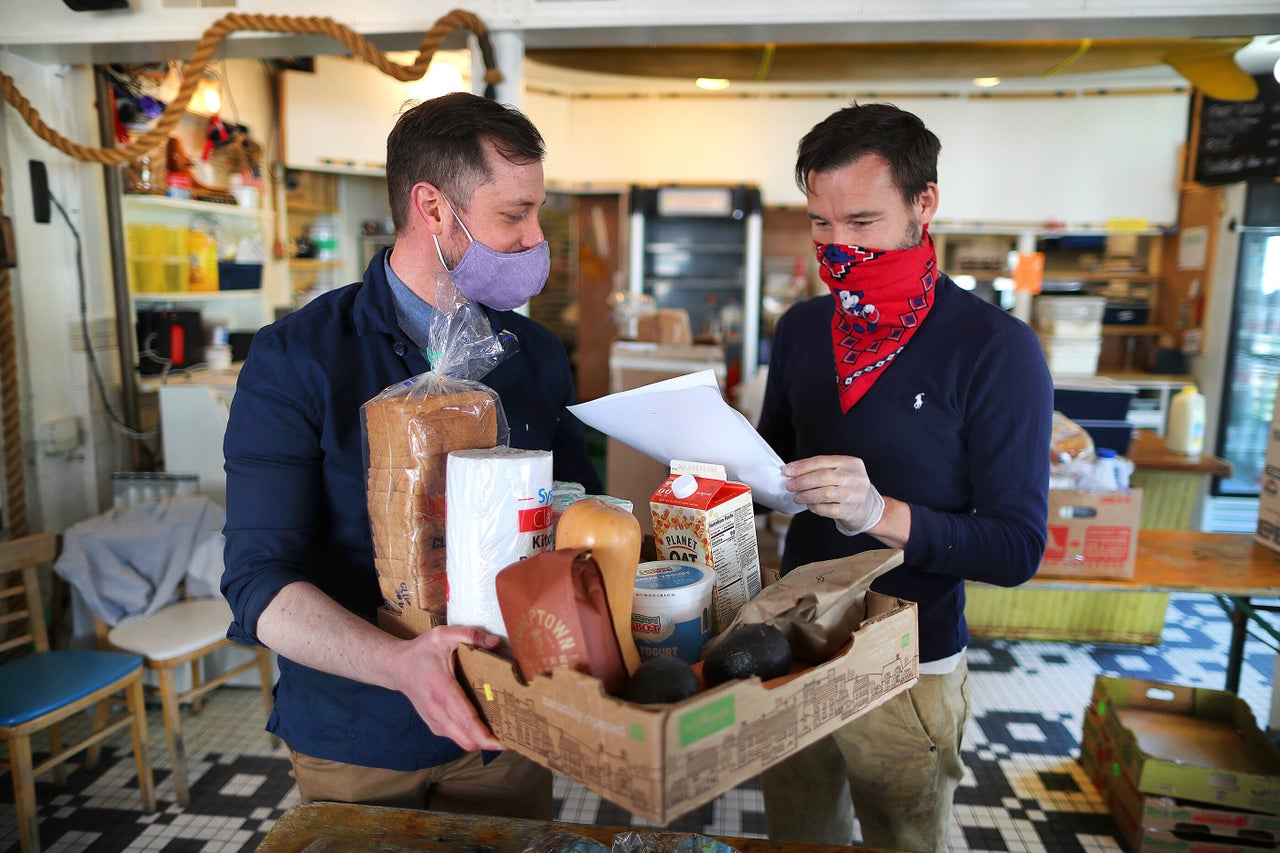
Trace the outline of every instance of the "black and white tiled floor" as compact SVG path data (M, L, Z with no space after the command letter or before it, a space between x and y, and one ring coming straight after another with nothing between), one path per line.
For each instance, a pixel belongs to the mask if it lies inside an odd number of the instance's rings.
M1173 596L1161 645L1154 647L976 640L970 650L973 710L963 752L969 771L957 794L950 851L1096 852L1121 850L1108 812L1077 762L1083 711L1097 673L1222 688L1229 626L1219 605L1209 596ZM109 742L97 771L74 768L64 789L55 789L48 774L37 781L41 838L46 851L201 851L211 853L254 850L276 819L297 801L283 749L271 747L264 733L260 693L255 689L224 688L211 694L201 715L184 714L184 728L191 765L192 803L185 809L175 806L159 708L150 711L150 734L160 810L150 816L140 813L127 734ZM747 783L674 823L674 827L712 835L763 836L763 809L758 784ZM632 816L565 778L557 778L555 791L562 820L611 825L632 825ZM1269 713L1274 651L1256 639L1249 641L1240 691L1265 729ZM0 773L0 853L18 850L11 779Z

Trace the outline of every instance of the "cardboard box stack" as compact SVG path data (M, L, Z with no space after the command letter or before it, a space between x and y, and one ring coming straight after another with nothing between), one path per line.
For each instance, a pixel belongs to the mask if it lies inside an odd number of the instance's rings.
M1263 475L1260 488L1258 520L1255 532L1255 541L1273 550L1280 551L1280 404L1274 408L1268 436ZM1280 388L1277 392L1277 401L1280 401Z
M1085 714L1080 763L1103 795L1130 852L1171 851L1175 853L1221 853L1280 849L1280 754L1261 730L1247 704L1230 692L1136 680L1098 676Z

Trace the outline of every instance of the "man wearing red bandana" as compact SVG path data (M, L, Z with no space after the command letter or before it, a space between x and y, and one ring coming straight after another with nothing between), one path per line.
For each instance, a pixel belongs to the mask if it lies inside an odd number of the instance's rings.
M938 209L937 161L941 144L916 116L884 103L843 108L814 127L800 142L795 177L806 198L821 278L832 293L794 305L777 323L758 431L784 459L788 488L806 509L790 521L781 570L873 549L902 549L905 561L872 584L874 590L918 603L920 678L917 684L763 775L769 838L852 845L855 814L864 845L915 851L945 850L954 793L964 770L959 750L968 710L964 581L1016 586L1034 575L1045 549L1052 384L1036 335L1026 324L959 287L940 271L928 227Z

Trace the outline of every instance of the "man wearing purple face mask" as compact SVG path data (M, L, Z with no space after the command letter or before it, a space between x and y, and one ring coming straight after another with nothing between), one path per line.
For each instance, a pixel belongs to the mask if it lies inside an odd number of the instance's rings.
M580 482L590 494L603 490L587 454L582 427L566 408L576 400L567 353L549 330L512 310L542 290L550 260L537 215L544 201L542 136L523 114L480 97L459 92L422 103L402 114L387 140L387 188L396 231L395 245L372 259L362 281L322 295L303 308L258 332L240 374L224 443L227 477L226 565L221 586L234 614L230 638L271 648L279 653L280 675L268 728L288 745L301 798L545 819L554 818L550 772L498 744L455 679L455 652L460 643L494 647L500 638L476 627L437 627L409 641L376 628L376 611L381 602L367 502L360 407L389 386L432 369L428 333L436 309L437 287L447 281L482 307L492 329L512 332L519 348L479 380L498 393L514 447L552 451L554 479Z
M758 431L784 459L788 488L806 509L790 521L781 570L874 549L903 549L904 563L876 580L873 590L918 603L920 674L917 684L762 775L769 838L850 845L855 815L862 829L861 843L880 848L919 851L945 850L954 792L964 772L959 749L968 711L964 581L1016 586L1034 575L1045 549L1052 383L1036 336L1026 324L953 284L939 269L928 227L939 207L937 164L941 144L918 117L885 103L843 108L815 126L799 143L795 180L805 193L820 275L832 293L794 305L777 323Z

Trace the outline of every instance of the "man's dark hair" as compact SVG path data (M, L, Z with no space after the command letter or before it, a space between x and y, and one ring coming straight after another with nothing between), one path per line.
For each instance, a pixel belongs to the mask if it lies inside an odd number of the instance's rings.
M402 114L387 138L386 180L391 212L397 232L408 222L410 191L418 182L427 182L441 190L452 203L465 209L474 190L493 178L486 161L485 142L490 143L499 154L513 164L524 165L540 162L545 156L543 136L521 111L485 98L463 92L456 92L422 102Z
M809 174L838 170L869 154L877 154L888 162L892 180L908 205L931 183L937 183L937 161L942 144L917 116L890 104L874 103L863 105L855 104L838 111L813 127L802 139L798 146L795 177L798 188L807 193Z

